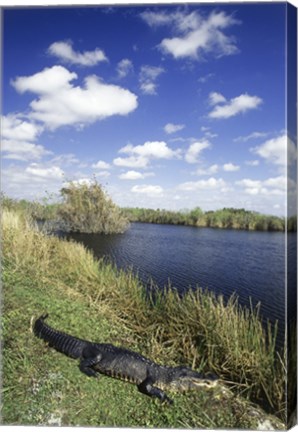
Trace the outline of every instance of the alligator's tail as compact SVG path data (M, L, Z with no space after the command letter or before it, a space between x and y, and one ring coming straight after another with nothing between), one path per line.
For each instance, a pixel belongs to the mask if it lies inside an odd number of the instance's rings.
M37 319L34 324L33 329L35 335L40 338L49 343L49 346L54 348L58 351L63 353L69 357L76 359L81 357L82 352L85 347L90 343L83 340L72 336L54 329L47 325L44 321L48 316L48 314L44 314Z

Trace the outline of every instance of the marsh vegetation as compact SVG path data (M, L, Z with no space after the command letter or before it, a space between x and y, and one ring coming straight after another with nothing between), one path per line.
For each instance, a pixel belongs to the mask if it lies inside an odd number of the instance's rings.
M139 351L160 363L175 364L183 363L204 372L214 372L229 383L235 395L266 404L268 410L285 421L285 351L276 353L276 327L269 324L265 329L260 320L258 308L244 308L239 305L237 297L233 295L226 303L222 297L200 288L180 296L174 291L161 294L155 293L154 299L146 294L144 287L138 278L130 272L117 270L113 265L97 259L80 244L59 239L40 232L24 214L4 208L3 213L4 316L3 375L4 407L3 414L5 423L41 424L44 420L46 411L53 410L52 393L59 389L62 424L175 427L256 427L255 419L243 414L250 411L248 406L235 409L235 400L222 395L207 394L177 395L178 404L174 414L153 403L147 412L149 401L138 394L129 386L104 380L99 385L105 395L109 394L110 405L108 411L98 394L98 384L71 372L76 368L57 353L50 352L34 338L30 331L30 317L46 311L52 316L53 325L71 333L89 339L117 343ZM135 413L130 421L118 406L128 407L133 403ZM87 406L84 412L72 398L73 394ZM48 378L49 371L60 377L56 383ZM202 406L208 417L202 418ZM40 387L38 392L34 386L37 382ZM135 410L135 398L139 410Z
M137 208L125 208L123 211L130 221L139 222L155 223L181 225L187 225L201 227L236 229L247 230L270 231L285 231L285 219L277 216L265 215L253 211L249 211L244 209L226 208L214 211L204 211L198 207L190 211L181 211L177 212L160 209L155 210L151 209ZM291 223L291 230L295 227Z

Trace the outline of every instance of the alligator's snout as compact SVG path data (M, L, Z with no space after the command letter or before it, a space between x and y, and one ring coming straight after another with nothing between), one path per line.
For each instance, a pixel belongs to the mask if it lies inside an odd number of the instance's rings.
M209 388L213 388L217 386L218 382L218 379L216 378L208 378L204 377L206 378L199 378L201 379L195 378L191 380L190 381L189 386L189 390L193 390L197 389L201 387Z
M194 371L187 368L179 368L179 374L174 378L170 384L171 389L181 392L184 392L194 390L198 390L201 388L214 388L218 383L218 377L214 375L209 375L207 376Z

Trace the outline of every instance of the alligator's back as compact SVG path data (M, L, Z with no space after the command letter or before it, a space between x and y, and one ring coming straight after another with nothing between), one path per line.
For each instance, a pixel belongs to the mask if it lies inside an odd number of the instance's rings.
M138 384L144 381L151 372L155 368L156 364L142 355L131 350L109 344L94 344L92 348L94 351L100 353L100 361L94 365L94 370L109 376L133 383ZM89 350L85 350L84 354Z
M34 334L38 337L49 343L49 346L54 348L58 351L70 357L75 359L80 358L83 350L88 344L88 342L78 338L72 336L54 329L47 325L44 321L48 315L43 315L36 320L33 327Z

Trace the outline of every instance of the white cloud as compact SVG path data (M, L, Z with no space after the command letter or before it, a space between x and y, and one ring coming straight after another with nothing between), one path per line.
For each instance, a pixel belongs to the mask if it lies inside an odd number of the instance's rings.
M296 160L296 151L295 144L288 138L286 133L275 138L268 140L259 146L252 148L251 151L265 159L267 162L284 167L285 167L287 163Z
M61 154L56 156L51 159L50 163L55 164L59 166L61 165L66 166L70 166L80 164L81 166L81 162L74 154L70 153L66 153L68 154Z
M141 145L134 146L129 144L119 150L119 153L125 153L129 155L128 157L124 158L119 157L113 160L114 164L118 166L131 167L140 168L144 168L148 166L150 160L155 159L170 159L175 158L180 156L180 150L173 150L163 141L155 141L151 142L149 141Z
M189 57L193 59L199 60L210 54L217 57L234 54L238 52L234 37L228 36L224 33L225 29L239 22L232 17L223 12L215 11L211 12L208 17L203 17L197 12L190 13L178 11L167 13L163 11L155 12L146 11L140 15L151 27L164 25L171 26L174 30L175 37L163 39L159 46L162 51L173 56L176 59Z
M157 84L156 82L158 78L161 74L165 72L165 71L162 67L158 67L154 66L145 65L141 67L139 78L140 86L141 91L145 94L150 95L156 95L157 93Z
M60 179L64 176L64 172L61 168L56 166L45 168L34 163L30 164L25 170L25 172L33 175L34 176L41 177L45 179Z
M46 192L53 193L57 193L62 185L62 178L58 169L47 173L43 172L30 172L29 167L34 168L31 164L25 170L22 166L14 164L2 170L2 189L9 197L37 199L44 197ZM42 169L41 165L35 167L37 169ZM42 174L44 175L37 175Z
M9 114L6 116L1 116L1 150L4 154L3 158L26 161L31 160L37 160L44 156L52 153L44 148L42 145L37 144L34 142L43 131L42 127L26 120L24 120L20 114Z
M122 167L133 168L145 168L148 166L149 160L147 157L141 156L130 156L125 158L119 157L114 159L113 161L114 165Z
M185 128L185 125L183 124L178 124L168 123L164 126L164 130L167 134L171 134L179 131Z
M211 92L209 95L209 104L212 106L217 105L217 104L226 102L226 98L220 93L216 92Z
M42 131L42 127L33 123L23 119L20 115L13 114L9 114L6 116L1 116L1 136L4 138L19 141L35 141Z
M259 188L261 185L262 184L260 180L255 180L244 178L246 179L244 179L237 181L236 182L237 185L243 186L249 188Z
M155 26L168 25L170 22L171 18L174 14L168 14L164 11L154 12L150 11L146 11L140 14L140 15L143 20L150 26L154 27Z
M189 163L197 163L199 160L199 156L200 154L203 150L211 147L211 143L206 139L204 138L191 144L186 152L185 156L185 160Z
M201 180L194 182L192 181L183 183L178 186L178 190L188 191L205 190L220 188L225 187L226 185L225 181L221 178L217 179L213 177L211 177L207 180Z
M277 188L286 190L285 189L287 184L287 180L286 176L277 176L279 177L269 178L262 183L265 185L265 186Z
M159 197L163 196L163 189L161 186L157 185L134 185L131 190L133 193L144 194L147 196L152 197Z
M1 150L4 154L3 158L8 159L12 159L21 161L38 160L44 156L52 154L52 152L47 150L41 145L24 141L8 140L3 139L1 145Z
M218 172L219 168L220 167L216 164L214 164L207 168L198 168L195 173L195 174L200 175L209 175L216 174Z
M94 168L106 170L110 168L111 167L109 163L105 162L106 161L99 160L99 161L91 166Z
M133 146L129 144L118 151L121 153L136 154L142 156L150 158L165 159L169 159L179 156L180 151L169 148L166 142L162 141L148 141L141 145Z
M40 72L30 76L17 77L16 79L11 81L11 83L13 86L19 93L30 92L43 95L50 94L64 89L65 88L69 89L72 86L69 83L73 80L78 78L77 74L69 71L65 68L57 65L50 68L46 68Z
M263 180L254 180L246 178L235 182L236 185L244 187L244 193L251 195L274 195L272 196L281 195L285 195L286 191L287 181L285 176L279 176L277 177L270 178Z
M205 132L205 136L209 138L214 138L218 137L218 134L210 132Z
M77 78L77 74L69 72L66 68L60 66L54 66L51 68L47 68L37 74L27 77L19 77L11 83L21 94L27 91L35 93L39 96L29 104L31 108L30 118L42 122L52 130L64 125L78 125L82 126L115 115L126 115L136 109L137 105L137 96L128 90L115 85L106 84L97 77L93 75L85 78L83 87L76 87L70 82Z
M132 180L143 179L147 177L154 176L154 173L142 173L137 171L131 170L132 171L128 171L119 175L119 178L123 180Z
M202 126L201 129L202 132L204 132L204 136L208 138L214 138L218 137L218 134L214 133L210 130L210 127L208 127Z
M262 138L267 136L268 134L269 133L261 132L254 132L246 136L240 136L238 137L233 140L235 142L247 142L248 140Z
M247 94L242 94L234 98L229 101L223 102L225 101L218 102L214 109L207 115L211 118L219 119L222 118L229 118L241 113L244 113L249 110L255 109L262 103L262 99L257 96L251 96Z
M97 48L93 51L86 51L82 53L73 50L71 41L60 41L58 42L52 43L48 49L49 54L54 56L65 62L72 64L76 64L84 66L94 66L100 62L108 60L105 54L101 49Z
M120 61L117 66L117 70L118 76L119 78L123 78L127 76L133 69L133 65L130 59L125 58Z
M240 168L241 167L232 163L227 163L223 165L223 170L229 172L231 172L238 171Z

